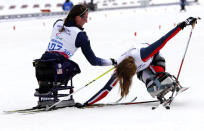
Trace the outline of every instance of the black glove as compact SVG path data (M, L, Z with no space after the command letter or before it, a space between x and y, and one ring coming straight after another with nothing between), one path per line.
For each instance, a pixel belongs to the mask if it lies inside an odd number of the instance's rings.
M189 18L179 24L178 26L182 29L187 26L189 25L193 25L192 26L197 23L197 18L191 17L189 17Z
M112 61L112 65L117 66L117 61L115 59L111 58L109 59Z

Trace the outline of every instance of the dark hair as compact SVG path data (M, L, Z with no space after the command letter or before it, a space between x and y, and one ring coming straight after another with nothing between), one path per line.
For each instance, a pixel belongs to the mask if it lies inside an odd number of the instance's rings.
M129 57L125 59L121 62L119 64L116 68L116 74L119 80L120 84L121 93L121 97L122 97L126 96L129 92L129 88L130 88L132 82L132 78L136 72L137 68L137 66L136 65L133 57L129 56Z
M64 26L69 22L67 21L74 20L75 20L76 16L81 16L81 17L86 13L84 12L88 11L87 7L86 6L82 4L78 4L78 5L73 6L65 20L62 28L60 31L60 32L64 31Z

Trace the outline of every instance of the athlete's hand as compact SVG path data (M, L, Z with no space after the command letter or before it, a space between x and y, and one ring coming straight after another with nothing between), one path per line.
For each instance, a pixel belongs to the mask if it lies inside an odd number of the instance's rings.
M111 58L109 59L112 61L112 65L115 66L117 66L117 61L115 59Z
M196 23L197 25L197 20L201 18L188 17L190 18L188 18L184 21L179 24L178 26L182 29L187 26L190 25L193 27L195 26Z
M191 17L189 17L189 18L185 20L186 26L191 25L192 25L194 28L195 24L197 24L197 18Z

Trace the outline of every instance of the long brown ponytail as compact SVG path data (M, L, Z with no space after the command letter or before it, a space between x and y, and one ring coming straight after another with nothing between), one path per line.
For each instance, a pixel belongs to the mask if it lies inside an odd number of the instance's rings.
M125 59L121 62L119 64L116 68L116 73L120 83L121 95L121 97L123 97L127 95L129 93L129 89L132 83L132 78L136 72L137 67L136 65L133 57L129 56L129 57Z
M64 26L69 22L67 21L73 20L74 21L76 17L76 16L80 16L84 15L87 10L88 10L85 5L81 4L80 4L73 6L65 20L62 28L59 32L61 32L65 30Z

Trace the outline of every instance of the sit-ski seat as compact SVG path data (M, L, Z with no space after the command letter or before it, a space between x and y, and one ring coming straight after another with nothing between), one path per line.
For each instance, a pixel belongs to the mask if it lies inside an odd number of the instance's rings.
M159 97L163 97L170 91L172 91L175 86L177 82L177 81L174 76L173 76L166 72L158 72L156 75L156 76L153 81L153 84L149 87L147 89L151 96L153 97L157 96L157 98ZM161 77L158 77L159 76Z
M63 100L58 106L57 104L58 107L73 106L75 105L75 103L72 95L69 94L73 93L73 84L72 79L76 74L80 73L80 69L78 65L74 62L70 60L66 60L68 61L62 63L56 60L57 59L52 59L46 60L36 59L35 61L34 59L33 66L35 67L36 71L36 77L38 81L39 87L36 91L34 95L35 96L39 98L38 105L39 107L43 107L50 106L57 102L57 100L58 102L60 97L65 97L69 95L71 96L66 100ZM69 90L69 92L68 93L60 94L59 91L63 91L64 90ZM69 86L68 87L68 82L70 82Z

